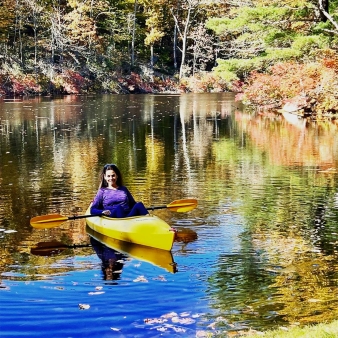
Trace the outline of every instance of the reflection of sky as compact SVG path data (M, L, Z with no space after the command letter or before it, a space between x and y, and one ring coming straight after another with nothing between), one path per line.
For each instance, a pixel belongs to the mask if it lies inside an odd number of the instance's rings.
M182 321L189 319L192 325L173 324L170 319L167 323L181 328L185 326L186 332L195 332L196 327L201 320L201 314L207 310L207 303L203 298L203 290L200 285L198 274L192 272L191 267L184 273L174 275L166 273L150 264L135 260L126 261L119 281L103 281L100 261L96 255L91 255L70 260L60 261L59 266L71 264L78 270L65 274L61 273L57 274L57 266L55 266L55 274L49 276L49 280L29 282L17 282L5 281L8 290L0 291L0 296L3 304L9 304L0 308L0 315L2 319L0 328L3 333L9 332L13 335L18 336L24 332L28 332L32 336L38 336L47 332L56 337L66 336L81 337L85 336L100 337L113 333L112 328L121 330L125 336L133 336L140 333L144 337L154 337L154 330L152 325L146 325L145 320L157 318L175 311ZM88 310L79 310L79 303L91 306ZM187 273L191 276L190 283L186 284ZM174 329L168 327L169 332L173 333ZM40 325L37 325L37 317Z
M0 288L1 310L0 330L20 330L34 334L50 327L63 336L112 334L112 328L122 328L123 334L162 332L144 323L144 318L157 318L172 311L188 314L187 318L196 319L189 329L202 325L199 312L213 313L211 303L216 303L231 313L236 303L236 321L245 318L247 325L274 325L277 315L268 309L263 313L268 315L262 319L254 313L244 313L249 295L253 306L269 295L270 306L279 301L269 287L281 258L298 254L296 243L309 248L319 261L322 248L329 251L337 241L335 196L337 183L335 177L337 134L334 125L323 129L313 125L301 131L279 117L269 121L265 118L233 111L237 104L226 94L185 94L180 96L133 95L90 97L68 97L63 100L43 99L21 103L0 103L0 122L3 127L0 131L0 228L18 230L1 238L0 253L3 284L9 288ZM175 242L172 254L180 272L171 275L157 266L134 259L126 262L118 284L105 284L102 279L101 263L96 255L84 256L76 251L63 258L50 257L37 260L28 254L29 245L45 240L71 240L77 243L86 240L85 221L66 222L58 228L38 232L29 226L29 217L57 212L67 215L84 214L98 187L98 176L103 163L116 162L124 174L126 184L136 198L148 205L166 204L176 199L192 197L198 199L198 208L188 214L180 214L161 209L155 213L179 230L189 229L197 233L196 239L189 243ZM45 281L20 280L20 276L26 276L38 272L49 276ZM91 305L89 310L78 310L79 303ZM103 293L95 294L97 286L103 287ZM251 273L257 278L250 282Z

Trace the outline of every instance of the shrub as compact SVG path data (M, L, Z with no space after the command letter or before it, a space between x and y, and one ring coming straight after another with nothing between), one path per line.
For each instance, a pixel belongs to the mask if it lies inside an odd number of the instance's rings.
M88 79L84 78L82 75L75 71L71 70L68 69L63 72L55 77L53 81L53 86L54 84L55 88L60 90L65 93L70 94L77 94L86 92L89 83Z
M243 101L247 103L252 103L256 105L269 105L280 106L288 100L298 96L306 97L310 101L314 103L314 109L319 110L323 113L328 112L335 112L338 108L338 82L337 77L338 61L330 59L324 59L320 61L301 64L294 62L285 62L279 63L269 68L269 72L264 74L257 72L252 72L247 83L244 87L243 96Z
M235 81L232 85L232 81L226 81L215 74L209 73L199 73L191 77L181 79L180 84L180 89L185 92L194 92L198 93L207 92L221 92L233 90L239 90L234 86L238 83Z

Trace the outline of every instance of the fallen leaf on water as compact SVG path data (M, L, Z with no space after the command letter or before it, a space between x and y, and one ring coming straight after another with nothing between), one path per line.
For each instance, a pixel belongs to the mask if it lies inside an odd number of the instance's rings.
M151 324L149 325L156 324L161 324L168 321L166 320L168 319L154 318L146 318L148 319L144 319L144 322L147 324Z
M178 316L177 313L173 312L170 312L170 313L162 315L161 317L164 318L168 318L177 317Z
M88 304L80 304L78 305L81 310L86 310L90 308L90 305Z
M116 331L120 331L120 329L111 327L111 330Z
M193 319L189 318L185 318L173 317L172 320L173 323L177 323L184 324L188 325L193 323L196 321Z
M196 313L198 314L194 314L190 317L194 318L198 318L202 315L200 314Z
M138 277L132 281L136 282L148 282L148 281L144 276L140 276Z
M155 278L154 279L154 280L167 281L164 276L161 275Z
M167 328L165 327L158 327L157 330L161 332L163 332L167 331Z

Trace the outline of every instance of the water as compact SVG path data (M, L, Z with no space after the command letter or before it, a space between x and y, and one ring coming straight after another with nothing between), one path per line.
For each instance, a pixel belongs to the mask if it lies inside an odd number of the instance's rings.
M254 115L245 112L231 94L186 94L182 95L114 95L8 100L0 102L0 290L0 337L20 337L47 334L57 337L200 337L228 332L234 334L250 328L260 331L281 326L323 322L337 318L337 218L337 127L334 123L320 124L291 120L292 116ZM124 175L125 183L136 199L143 201L146 206L167 204L176 199L198 198L198 208L188 213L176 213L165 209L153 211L178 230L179 236L171 252L161 253L100 240L108 246L103 246L89 235L85 220L68 221L58 227L49 229L33 229L29 223L31 217L53 213L65 215L84 214L98 187L100 170L105 163L116 163ZM37 243L45 243L48 248L33 250ZM51 241L57 241L56 247L50 249Z

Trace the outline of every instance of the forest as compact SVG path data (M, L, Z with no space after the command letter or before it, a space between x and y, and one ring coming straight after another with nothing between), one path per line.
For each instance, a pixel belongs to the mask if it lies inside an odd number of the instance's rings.
M313 116L315 111L316 118L335 118L338 110L338 61L337 54L338 14L336 1L320 0L141 0L0 0L0 96L73 94L96 93L152 93L217 92L230 91L238 93L238 98L247 104L270 109L284 108L303 116Z

